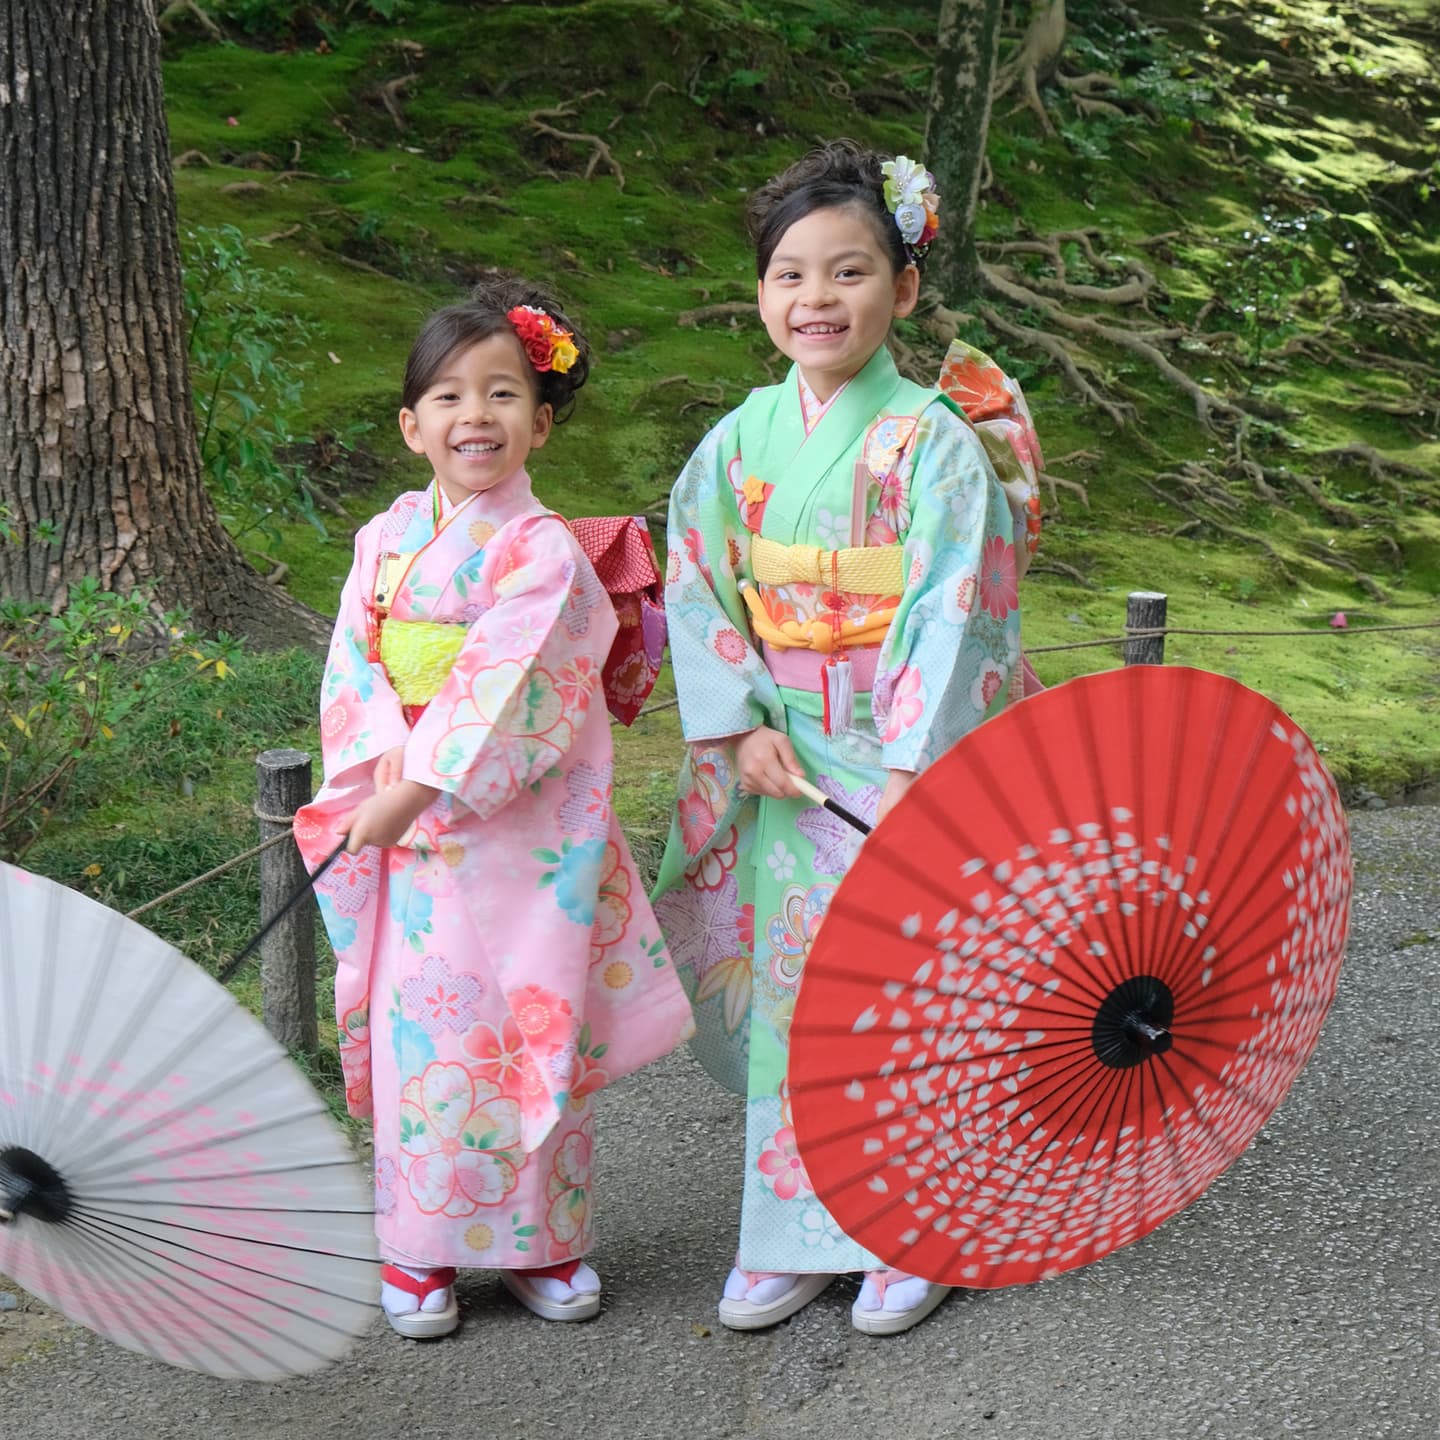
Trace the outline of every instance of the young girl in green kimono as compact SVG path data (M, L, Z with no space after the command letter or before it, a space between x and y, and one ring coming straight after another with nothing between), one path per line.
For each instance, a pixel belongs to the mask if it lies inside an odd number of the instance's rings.
M815 1195L796 1149L787 1085L788 1027L807 954L860 836L800 794L791 777L806 774L844 807L880 823L922 770L1005 700L1020 657L1013 517L978 436L947 397L900 377L885 344L892 321L915 308L924 254L939 225L932 177L919 165L835 142L809 154L752 196L748 218L757 253L759 311L773 343L795 363L781 384L757 390L705 437L676 484L670 504L666 606L687 756L655 907L697 1010L697 1054L716 1078L748 1097L739 1252L718 1309L731 1329L763 1328L796 1313L842 1272L865 1272L851 1319L863 1333L893 1334L916 1324L942 1300L945 1289L889 1269L842 1233Z

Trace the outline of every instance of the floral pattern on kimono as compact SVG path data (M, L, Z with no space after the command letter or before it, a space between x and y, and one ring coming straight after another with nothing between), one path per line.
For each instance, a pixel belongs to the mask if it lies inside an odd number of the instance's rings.
M1006 682L1019 654L1019 617L1007 567L1015 549L1012 516L981 442L945 399L899 378L883 349L808 426L797 370L782 385L758 392L709 432L671 493L666 605L682 723L688 749L654 901L676 963L697 1007L696 1054L717 1079L748 1096L740 1262L746 1269L780 1271L871 1269L876 1259L840 1233L809 1185L790 1122L787 1083L789 1021L814 937L860 841L828 812L805 801L744 797L738 791L734 741L760 723L787 733L811 780L863 818L872 819L889 768L920 771L1005 701ZM798 636L810 626L881 623L873 689L857 693L850 727L827 735L817 691L778 683L743 596L748 589L765 620L792 619ZM903 545L898 596L851 595L822 584L765 585L756 579L750 558L757 533L782 546ZM758 527L733 482L736 474L768 487Z
M328 658L322 705L325 788L297 818L296 838L312 868L338 840L351 813L373 790L375 762L395 745L404 747L403 774L440 792L400 845L342 856L317 886L321 912L337 956L336 1007L348 1106L374 1122L377 1233L388 1258L428 1265L535 1266L585 1253L592 1241L591 1098L604 1085L669 1051L693 1030L690 1012L613 811L613 754L599 675L617 625L607 597L566 525L534 500L524 471L442 516L433 490L405 496L360 531ZM419 712L403 706L376 651L368 607L384 552L410 557L384 624L423 621L461 626L464 643L435 695Z

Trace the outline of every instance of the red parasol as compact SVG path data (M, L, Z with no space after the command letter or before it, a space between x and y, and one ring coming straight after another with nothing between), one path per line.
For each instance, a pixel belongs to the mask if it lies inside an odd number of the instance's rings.
M1348 830L1335 786L1305 735L1269 700L1228 679L1193 669L1139 666L1086 677L1037 695L982 726L929 769L866 844L835 897L808 961L791 1028L790 1091L799 1149L814 1188L845 1231L893 1266L944 1284L991 1287L1034 1281L1090 1262L1144 1235L1198 1196L1245 1149L1308 1059L1333 996L1347 931L1351 876Z

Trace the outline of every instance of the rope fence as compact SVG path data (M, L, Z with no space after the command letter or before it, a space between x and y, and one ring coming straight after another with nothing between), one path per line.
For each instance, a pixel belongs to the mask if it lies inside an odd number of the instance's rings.
M293 839L294 814L311 799L311 755L300 750L266 750L257 759L259 800L252 811L262 827L276 830L247 850L127 913L133 920L244 863L261 856L260 926L275 921L296 889L310 877ZM316 1046L314 905L302 905L278 923L262 944L262 1009L265 1025L287 1048L313 1051ZM1124 664L1163 664L1166 636L1262 639L1351 636L1440 629L1440 619L1413 623L1277 630L1215 629L1171 626L1166 623L1167 596L1160 592L1131 592L1127 602L1127 623L1120 635L1024 649L1028 656L1117 645L1125 646ZM677 707L679 699L668 699L646 707L639 718ZM282 850L274 849L287 840L292 843Z
M1127 643L1135 640L1161 638L1169 635L1208 636L1226 638L1320 637L1333 638L1387 632L1440 629L1440 620L1407 624L1352 626L1320 629L1313 628L1290 630L1219 630L1167 626L1126 628L1120 636L1043 646L1024 646L1025 654L1032 655Z

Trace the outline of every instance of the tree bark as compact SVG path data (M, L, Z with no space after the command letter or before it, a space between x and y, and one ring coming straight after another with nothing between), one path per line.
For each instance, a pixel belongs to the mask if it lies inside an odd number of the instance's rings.
M158 30L150 0L0 0L0 371L0 494L17 540L0 544L0 593L61 607L69 584L88 575L116 592L150 583L163 606L184 606L199 629L244 634L268 644L323 642L328 626L322 618L264 583L232 543L202 482L186 353L175 202L163 101Z
M986 147L1003 6L1002 0L941 0L934 73L929 101L924 154L942 199L941 228L928 263L929 280L950 306L964 306L980 292L980 266L975 244L975 225Z

